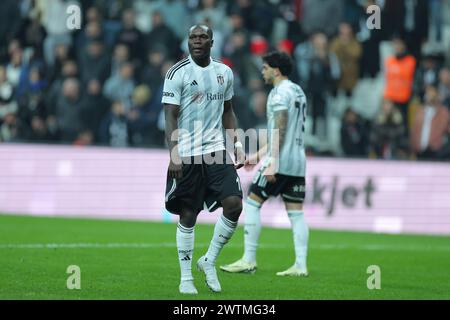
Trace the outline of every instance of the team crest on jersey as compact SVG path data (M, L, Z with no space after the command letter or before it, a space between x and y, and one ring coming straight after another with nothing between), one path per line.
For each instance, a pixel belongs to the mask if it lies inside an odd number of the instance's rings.
M221 85L225 84L224 83L224 76L222 75L218 75L217 78L218 83Z

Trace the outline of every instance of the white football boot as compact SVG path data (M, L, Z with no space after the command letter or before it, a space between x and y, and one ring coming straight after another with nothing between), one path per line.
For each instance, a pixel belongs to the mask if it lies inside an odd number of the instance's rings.
M197 269L205 274L206 279L206 283L210 290L214 292L221 292L221 286L219 282L215 266L211 264L208 262L206 257L202 256L197 262Z
M179 292L182 294L190 294L195 295L193 294L198 294L198 292L194 284L194 283L193 279L189 280L181 280L179 287Z
M307 277L308 275L308 271L306 270L302 270L295 265L282 272L277 272L276 275L279 276L296 276Z
M255 273L257 268L257 264L255 263L250 263L246 261L243 258L233 263L228 265L220 266L220 269L227 272L234 273Z

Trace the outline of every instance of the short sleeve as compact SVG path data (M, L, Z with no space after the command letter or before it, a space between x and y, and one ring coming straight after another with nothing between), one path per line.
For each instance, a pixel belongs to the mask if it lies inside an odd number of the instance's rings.
M227 86L225 90L225 99L223 100L227 101L231 100L234 95L234 76L232 71L230 70L232 69L228 69L228 79Z
M181 72L177 72L171 77L166 76L165 79L164 83L162 99L162 103L167 104L177 105L181 105L182 82L181 75L180 77Z
M272 109L274 112L278 111L287 110L289 105L289 99L287 94L282 95L284 94L281 92L277 92L273 94L271 101Z

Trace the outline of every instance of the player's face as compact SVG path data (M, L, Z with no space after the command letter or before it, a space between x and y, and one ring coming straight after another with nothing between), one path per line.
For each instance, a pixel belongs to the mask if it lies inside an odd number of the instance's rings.
M264 63L262 69L262 75L265 83L271 85L272 85L274 80L275 74L275 70L272 68L266 63Z
M188 43L189 51L192 57L201 59L204 58L209 57L213 41L208 34L207 31L200 27L194 29L189 35Z

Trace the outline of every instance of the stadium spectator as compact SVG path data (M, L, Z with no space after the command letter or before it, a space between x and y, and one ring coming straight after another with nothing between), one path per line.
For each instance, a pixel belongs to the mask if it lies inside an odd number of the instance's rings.
M338 58L341 69L341 76L338 84L338 88L344 91L347 96L351 96L354 88L356 85L359 78L359 60L361 56L362 50L361 44L355 39L351 25L347 23L341 23L339 27L339 35L332 41L330 49L336 56Z
M0 1L0 63L4 63L8 58L8 47L11 41L14 37L20 25L21 21L19 6L19 2L15 0L6 0L4 1Z
M362 54L360 62L360 76L364 78L368 77L373 79L377 76L380 70L380 44L383 39L386 21L383 18L384 24L382 29L369 29L367 25L367 17L366 13L369 6L374 5L378 5L381 9L383 6L384 0L368 0L363 2L361 10L357 11L359 15L357 29L354 30L359 30L356 35L357 40L362 44Z
M83 55L87 49L87 47L91 42L96 41L102 41L103 43L104 36L102 28L100 22L92 21L87 23L81 31L76 39L77 56Z
M46 96L46 104L49 111L53 109L56 104L56 100L62 89L63 83L66 79L71 78L78 78L79 76L78 66L75 60L65 60L60 71L61 72L55 72L55 77L48 90Z
M55 61L54 49L58 43L65 43L71 45L72 43L71 30L67 28L67 7L70 5L79 5L79 2L75 0L54 0L50 1L39 1L38 4L39 8L42 13L42 20L41 22L45 29L47 34L44 43L44 54L46 65L52 66Z
M312 130L313 134L323 138L327 133L326 123L327 109L327 99L329 95L335 91L336 82L340 79L341 72L338 59L335 54L329 51L328 39L325 34L319 32L312 35L309 41L298 45L295 51L295 55L297 63L297 68L300 79L300 84L304 89L309 98L309 104L312 115L313 125Z
M8 81L15 87L17 87L21 78L26 71L26 64L24 60L23 53L23 49L19 46L12 48L10 54L10 60L6 68Z
M56 45L55 50L55 60L53 65L52 66L48 66L47 77L50 83L54 82L59 76L62 71L63 66L68 59L73 59L72 55L72 48L68 45L64 43L61 43Z
M28 16L22 21L19 29L16 35L17 38L20 39L24 48L27 48L32 50L34 56L40 59L44 59L44 53L43 44L47 34L44 28L41 23L41 13L36 9L30 11Z
M245 54L242 56L234 56L233 62L233 66L235 59L243 59L240 65L241 69L240 78L244 86L248 88L249 90L254 91L262 89L264 85L260 75L262 67L262 61L261 56L268 52L269 44L267 40L263 37L259 35L254 35L250 42L250 54ZM240 42L246 38L242 38L243 34L239 33L238 38L234 39L240 44L246 45L244 41L244 43ZM241 47L239 51L243 49L244 51L246 47Z
M86 129L81 132L76 139L73 144L77 146L83 146L92 145L94 138L93 133L89 130Z
M14 98L14 87L12 83L7 79L7 73L6 68L0 65L0 123L2 123L6 115L10 114L14 114L17 112L18 108L17 102Z
M127 45L123 43L119 43L114 46L113 54L111 64L111 70L110 75L115 75L120 72L118 71L120 70L120 66L126 62L130 61L130 56L129 49Z
M420 57L421 49L422 44L427 40L429 28L429 0L406 0L399 2L403 5L400 16L394 17L402 23L402 29L397 30L405 36L406 43L412 54L416 59Z
M105 45L109 48L113 47L116 35L115 30L110 30L112 29L107 27L112 23L109 21L105 21L102 12L98 6L92 6L87 8L85 16L85 22L86 28L82 28L82 32L86 31L88 33L87 26L91 25L95 25L97 30L90 30L93 31L97 31L97 37L100 36L100 34L103 38ZM87 37L92 38L96 37L92 32L86 35ZM82 37L83 33L81 33L80 37ZM96 3L98 4L98 0ZM119 29L119 27L116 28Z
M152 93L159 90L163 81L165 75L161 73L162 68L165 61L166 61L167 51L162 45L156 45L149 51L147 63L141 72L140 78L140 82L148 85Z
M424 93L426 86L430 85L434 86L438 84L439 78L439 74L440 66L438 60L439 57L434 55L425 55L422 59L415 73L414 88L414 92L417 96L422 97Z
M426 160L437 160L442 159L442 152L446 150L445 144L448 143L448 139L450 131L450 113L448 109L442 105L437 88L431 85L428 85L425 90L424 104L417 112L411 132L411 143L412 151L416 154L419 159Z
M78 136L82 129L83 125L81 116L83 107L82 102L80 88L80 84L78 80L73 78L64 80L61 93L58 97L56 102L55 115L57 127L60 134L61 141L67 143L73 143Z
M302 0L303 8L303 20L302 22L303 30L306 34L310 35L318 30L322 30L329 37L334 36L343 17L344 11L344 1L340 0L323 0L319 1L315 0Z
M99 131L100 143L113 147L125 147L130 146L131 139L130 132L126 115L126 110L124 104L120 101L114 101L111 106L111 110L105 117L102 121L100 127Z
M103 83L108 78L111 69L110 64L110 59L105 49L104 43L100 40L95 40L90 42L87 46L86 51L82 55L79 62L80 70L81 80L86 83L92 79L97 79Z
M224 32L226 28L226 19L224 3L219 3L215 0L200 0L200 7L198 11L194 15L194 23L201 23L205 21L205 20L209 20L214 27L214 33L220 32Z
M131 138L130 138L133 146L140 146L151 145L154 140L151 138L156 138L156 132L153 131L156 129L156 119L159 110L151 109L150 102L151 104L152 93L150 89L147 85L142 84L142 85L137 86L133 93L132 100L133 104L127 115ZM150 114L151 110L153 114Z
M243 21L243 26L249 33L262 35L266 39L270 38L273 29L274 21L274 16L277 12L273 6L266 1L239 0L235 2L228 2L227 12L238 14L242 17Z
M416 67L416 60L412 55L408 53L404 40L396 36L393 40L393 44L395 52L393 56L388 57L385 62L385 78L384 99L393 101L395 103L405 120L405 127L407 133L408 131L408 119L409 121L408 113L409 103L412 96L413 90L414 75Z
M408 154L408 142L405 136L405 131L404 120L401 113L397 108L392 101L384 100L381 108L374 121L371 131L371 150L377 158L386 159L393 159L406 158Z
M176 34L178 39L183 39L186 35L185 30L187 30L191 22L191 18L189 14L186 6L185 1L179 0L157 0L155 6L155 10L159 11L162 15L169 28Z
M30 137L33 132L33 122L36 127L40 127L37 122L43 123L47 116L47 109L45 103L45 98L46 90L48 85L46 79L43 78L42 71L39 67L33 67L30 71L27 78L21 84L18 89L18 96L19 110L18 115L21 125L21 135L23 136ZM42 135L40 130L37 131L38 140L42 139Z
M134 72L133 65L128 62L121 65L119 73L111 76L106 82L103 89L103 93L105 97L112 101L120 101L123 103L123 107L127 110L131 107L131 98L133 91L135 87L134 76Z
M257 91L253 92L250 98L249 113L248 118L250 119L250 123L248 125L249 128L254 128L258 129L261 128L266 128L267 123L266 112L266 105L268 96L266 92L262 90Z
M87 84L86 93L85 91L81 113L80 115L83 123L83 128L85 129L82 141L78 142L85 144L88 140L87 130L92 136L92 141L99 141L98 129L102 120L105 116L109 110L109 102L102 94L102 85L100 81L96 79L91 79Z
M369 136L367 124L365 120L361 118L362 117L349 107L344 114L340 133L341 137L341 142L343 151L345 156L350 157L367 157L368 154Z
M0 123L0 142L13 142L17 140L19 136L19 124L15 113L7 113L3 119L3 122Z
M229 59L237 76L238 76L241 82L243 87L248 87L246 86L247 80L247 75L245 71L246 66L248 65L247 62L250 58L249 51L249 46L247 34L242 31L236 30L226 39L223 53L225 58Z
M145 59L145 49L144 36L140 30L136 26L136 19L134 11L132 9L128 9L123 12L122 17L122 28L119 32L117 36L117 42L126 44L129 47L131 59L133 60L137 60L140 62Z
M152 23L152 30L144 37L146 38L145 42L147 45L147 52L153 49L154 46L163 46L167 52L167 59L175 59L179 56L180 52L180 41L177 37L175 33L169 28L165 22L162 14L158 11L153 11L151 19Z
M450 69L448 68L442 68L439 74L439 90L440 98L443 103L446 107L450 109Z

